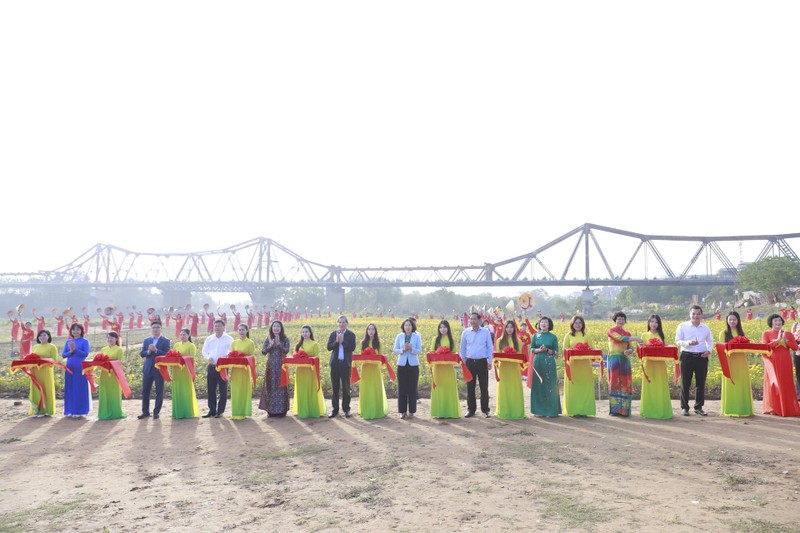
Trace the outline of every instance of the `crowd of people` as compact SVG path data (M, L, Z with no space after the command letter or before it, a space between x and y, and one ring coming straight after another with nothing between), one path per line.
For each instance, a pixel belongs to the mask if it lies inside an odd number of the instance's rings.
M693 413L705 417L705 384L710 356L716 352L723 368L721 414L727 416L753 416L753 399L747 352L764 354L763 414L800 417L800 409L792 369L792 352L798 350L799 324L786 332L781 314L767 317L768 328L757 343L745 338L737 311L727 313L726 326L715 343L700 306L693 305L688 320L677 326L673 344L667 341L659 315L649 316L647 333L636 337L626 330L626 313L616 312L606 333L607 346L590 346L584 319L577 314L570 320L569 331L559 343L550 317L540 316L535 326L527 319L500 321L473 311L458 343L448 321L442 318L426 353L414 316L403 320L393 342L382 342L376 323L367 324L360 344L345 315L340 315L324 346L330 368L332 409L326 411L319 372L322 349L309 325L302 326L300 339L292 345L280 319L272 319L260 352L267 360L257 407L271 417L284 417L290 410L300 418L351 416L351 387L354 380L360 381L357 414L365 419L383 418L390 414L383 369L391 380L397 378L397 413L401 420L416 416L420 367L424 360L431 367L432 383L430 414L432 418L470 418L479 413L490 418L489 375L493 368L498 387L494 415L502 419L525 419L524 386L530 388L530 413L538 417L587 417L596 416L594 364L607 365L609 416L631 416L632 391L632 360L638 354L643 370L640 416L663 420L673 416L666 363L673 359L681 385L680 414L690 416L690 387L695 383ZM60 356L48 329L39 330L34 347L13 363L31 376L30 412L34 417L55 415L54 365L64 367L64 416L84 417L90 412L95 366L101 366L98 419L123 418L122 395L131 395L123 372L115 371L114 362L123 358L119 333L113 329L107 334L108 345L90 362L84 324L72 323ZM138 419L160 418L166 379L172 382L172 418L201 417L194 387L195 328L181 327L174 343L162 334L163 322L155 315L150 324L150 335L142 342L142 404ZM250 323L237 319L235 339L227 333L224 318L213 319L212 332L203 342L201 355L206 362L207 410L201 418L224 417L230 388L231 419L252 417L252 399L256 381L254 342L250 338ZM462 414L458 388L458 368L467 386L467 408ZM559 390L557 356L565 358L563 405ZM287 372L295 368L294 395L290 403ZM394 369L385 356L389 351L398 357ZM151 411L153 388L156 400Z

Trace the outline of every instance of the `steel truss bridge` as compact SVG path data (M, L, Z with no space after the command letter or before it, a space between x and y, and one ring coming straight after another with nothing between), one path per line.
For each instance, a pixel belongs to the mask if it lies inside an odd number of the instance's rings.
M0 290L83 288L110 289L118 287L157 288L165 294L187 295L192 292L248 292L255 301L267 302L277 287L323 287L336 304L346 288L363 287L522 287L573 286L578 287L658 285L734 285L740 266L768 257L781 256L800 262L796 251L800 245L800 234L736 236L679 236L649 235L586 223L530 252L501 261L473 265L435 266L342 267L309 260L272 239L259 237L223 249L182 253L157 253L135 252L106 244L97 244L70 262L54 270L22 273L0 273Z

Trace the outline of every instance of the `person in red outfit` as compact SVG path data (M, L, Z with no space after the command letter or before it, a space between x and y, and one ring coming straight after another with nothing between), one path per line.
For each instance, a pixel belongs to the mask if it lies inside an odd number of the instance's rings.
M37 321L37 331L41 331L45 329L45 317L42 315L36 315L36 310L37 309L33 308L32 313L34 317Z
M11 323L11 341L15 343L19 338L20 321L13 317L13 311L8 312Z
M33 325L28 321L21 325L20 350L20 356L23 357L31 353L31 347L35 334L31 326Z
M786 417L800 417L800 404L797 399L793 376L793 364L791 350L798 350L797 339L789 332L783 330L784 320L778 314L772 314L767 319L767 325L771 328L763 333L761 342L768 345L771 351L769 355L763 355L764 366L763 405L763 413Z

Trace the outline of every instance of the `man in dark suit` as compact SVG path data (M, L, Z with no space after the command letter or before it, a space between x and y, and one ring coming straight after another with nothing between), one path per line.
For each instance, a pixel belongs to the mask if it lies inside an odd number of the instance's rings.
M145 338L140 354L144 361L143 365L142 394L142 414L136 417L141 420L150 417L150 393L155 382L156 394L155 404L153 412L153 418L158 420L163 401L164 380L159 371L155 366L155 361L156 357L165 355L170 349L170 340L161 335L162 323L157 320L151 323L151 337Z
M348 318L342 314L337 320L338 329L331 333L326 348L331 351L330 362L330 373L332 385L332 411L328 418L335 418L339 412L339 393L341 387L342 397L342 408L346 417L350 418L350 383L352 356L356 346L356 338L354 333L348 330Z

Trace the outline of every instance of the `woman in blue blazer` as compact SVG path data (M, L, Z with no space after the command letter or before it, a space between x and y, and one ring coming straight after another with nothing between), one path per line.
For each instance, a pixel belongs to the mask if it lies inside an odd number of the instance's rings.
M401 324L401 333L396 336L393 352L398 355L398 366L397 370L398 386L398 410L402 419L413 418L416 408L417 391L419 378L419 362L418 355L422 350L422 342L421 337L417 331L414 319L408 318Z

